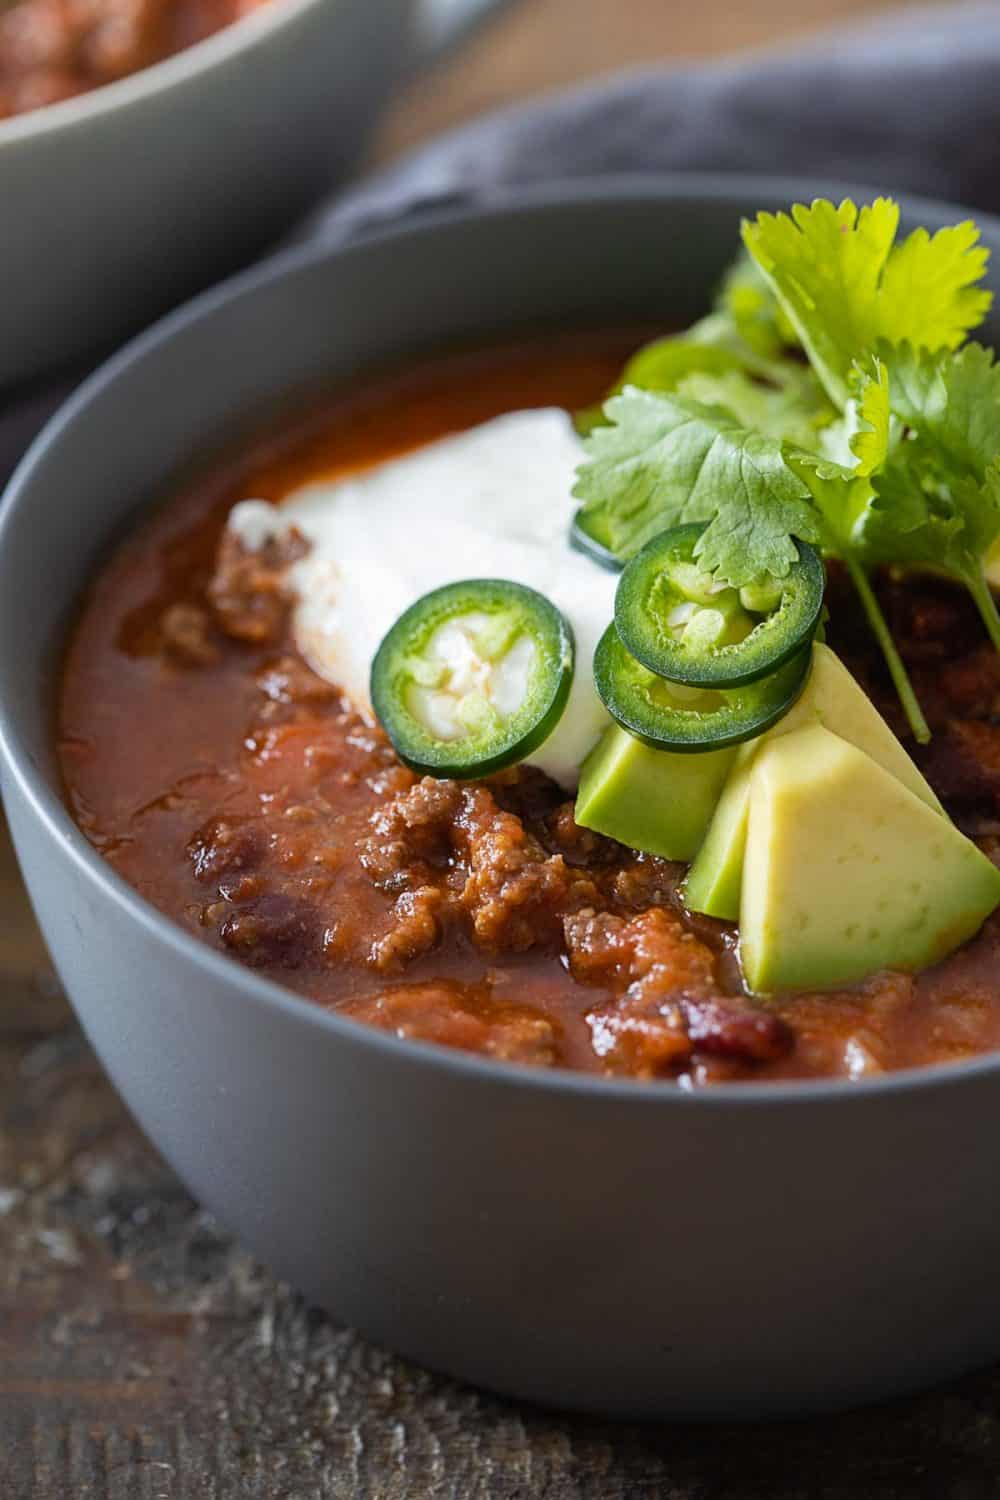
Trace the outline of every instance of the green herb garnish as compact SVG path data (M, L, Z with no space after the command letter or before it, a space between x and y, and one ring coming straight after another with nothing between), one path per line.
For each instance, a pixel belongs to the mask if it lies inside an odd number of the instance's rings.
M955 353L920 354L907 344L884 353L892 406L907 432L887 463L873 475L875 498L861 537L869 560L936 567L965 585L974 600L993 643L1000 650L1000 616L985 577L985 559L1000 534L1000 370L992 351L972 342Z
M780 440L740 426L728 411L674 395L661 395L630 387L604 404L609 425L594 428L587 441L588 461L580 468L575 493L584 503L584 512L601 516L610 549L622 558L633 555L657 533L686 522L709 522L694 552L700 567L735 588L770 575L783 578L799 556L793 538L818 541L818 527L807 484L788 467Z
M867 369L855 369L854 382L858 397L838 433L831 432L829 447L840 437L846 444L846 461L840 462L803 451L787 450L789 466L807 483L820 518L821 545L826 555L839 559L847 569L874 634L880 646L915 738L922 744L930 740L930 730L867 575L867 564L872 560L865 547L864 536L877 503L874 475L887 464L893 432L887 375L884 365L874 359ZM895 522L910 525L915 518L896 512Z
M954 348L985 316L992 302L990 293L975 285L984 275L989 253L980 245L976 226L968 221L930 235L921 228L896 245L900 209L891 199L881 198L859 210L849 199L837 206L819 199L810 206L794 205L790 215L761 213L754 223L743 224L743 241L773 290L833 402L842 409L850 395L851 373L860 357L873 352L880 341L908 342L931 349Z
M1000 371L990 351L963 341L989 310L992 295L980 286L988 256L971 221L930 234L919 229L897 244L898 206L887 198L858 209L850 200L797 205L787 214L762 214L742 227L746 256L726 278L712 313L678 339L657 341L636 356L589 437L575 492L619 559L629 558L657 532L687 521L705 522L697 563L723 583L739 586L783 579L796 554L795 541L815 542L846 566L886 660L915 737L926 742L930 732L869 580L873 565L935 566L967 587L1000 650L1000 618L984 573L985 558L1000 536Z
M712 404L719 393L710 391L712 381L723 381L729 393L728 406L735 411L734 398L740 390L772 396L775 410L782 410L785 422L797 420L821 427L836 415L815 376L798 355L798 340L768 283L750 256L743 252L723 278L711 312L682 333L658 338L641 347L631 356L608 397L620 394L628 386L661 393L678 392ZM584 436L605 421L601 403L575 414L576 429ZM704 392L697 387L704 381Z

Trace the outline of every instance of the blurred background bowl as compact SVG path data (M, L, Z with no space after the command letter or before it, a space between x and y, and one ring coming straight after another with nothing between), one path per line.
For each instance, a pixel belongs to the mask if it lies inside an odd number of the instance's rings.
M183 297L257 255L352 167L393 83L442 49L492 6L493 0L273 0L202 42L118 82L0 123L0 387L26 379L115 342Z

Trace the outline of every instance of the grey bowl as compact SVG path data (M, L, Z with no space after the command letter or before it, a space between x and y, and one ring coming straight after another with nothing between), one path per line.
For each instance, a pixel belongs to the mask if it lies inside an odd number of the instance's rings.
M923 1385L1000 1357L1000 1191L1000 1057L853 1084L726 1085L694 1097L667 1085L624 1084L498 1065L387 1036L319 1011L195 942L125 887L81 836L61 803L49 727L55 659L74 600L111 540L183 460L210 452L247 414L272 412L293 390L416 351L501 328L652 313L668 321L697 313L733 247L740 214L831 189L811 182L684 178L551 192L386 233L348 250L300 253L210 294L147 334L95 375L36 443L11 485L0 521L0 768L6 805L29 888L60 974L89 1035L135 1116L197 1196L280 1273L336 1315L419 1362L520 1397L611 1414L707 1418L788 1414L861 1402ZM936 204L906 203L906 219L934 227L961 215ZM1000 224L984 223L986 242L1000 251Z
M172 304L246 261L295 220L353 163L399 70L446 45L460 28L490 7L485 0L414 0L272 0L260 10L177 56L84 96L0 122L0 386L114 343Z

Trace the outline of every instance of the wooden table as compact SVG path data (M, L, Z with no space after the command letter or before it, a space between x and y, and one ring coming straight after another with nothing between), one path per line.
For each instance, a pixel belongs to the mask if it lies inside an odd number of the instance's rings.
M0 1500L337 1500L341 1497L590 1500L658 1496L679 1500L986 1500L1000 1494L1000 1371L987 1372L916 1400L824 1421L731 1430L615 1426L518 1408L410 1367L307 1308L263 1271L195 1205L131 1123L72 1019L27 911L8 845L0 839ZM627 61L704 53L761 40L871 7L862 0L760 0L736 8L722 0L675 8L666 0L527 0L399 102L381 134L377 154L383 159L413 140L483 107Z

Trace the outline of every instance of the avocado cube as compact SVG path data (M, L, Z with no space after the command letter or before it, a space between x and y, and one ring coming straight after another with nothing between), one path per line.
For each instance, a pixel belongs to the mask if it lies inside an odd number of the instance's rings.
M618 726L610 726L582 766L575 811L575 822L635 849L677 861L689 861L702 842L736 752L730 748L699 753L677 753L649 747Z
M687 908L724 920L737 921L739 914L749 801L750 780L754 762L764 736L741 747L723 788L704 840L699 848L686 878L683 895Z
M811 675L802 696L785 717L764 735L744 746L722 793L704 843L694 860L685 885L685 900L690 909L729 921L738 920L742 867L746 839L750 778L753 760L763 745L808 725L823 725L866 753L930 807L943 814L939 800L891 729L844 665L830 648L819 643L814 645Z
M939 960L971 937L1000 902L1000 872L970 840L876 760L818 724L783 736L764 746L755 759L750 782L749 813L741 895L740 952L745 981L752 992L830 989L856 982L882 969L918 970Z

